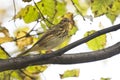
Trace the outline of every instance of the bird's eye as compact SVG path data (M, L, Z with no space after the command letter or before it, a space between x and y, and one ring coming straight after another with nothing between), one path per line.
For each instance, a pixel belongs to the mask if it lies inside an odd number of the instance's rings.
M61 21L65 22L69 22L69 19L65 18Z

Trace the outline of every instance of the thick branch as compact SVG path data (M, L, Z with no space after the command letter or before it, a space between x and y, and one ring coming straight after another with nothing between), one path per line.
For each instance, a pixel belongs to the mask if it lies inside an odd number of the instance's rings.
M0 63L0 71L15 69L25 68L27 66L31 65L35 65L50 64L72 64L79 63L90 62L94 61L101 60L108 58L109 58L120 53L120 42L108 48L101 50L90 52L79 53L73 54L64 54L61 56L59 56L45 60L39 60L39 56L41 55L24 56L15 58L12 58L8 60L1 60ZM36 61L33 60L37 59L36 60Z
M8 70L12 69L16 69L25 68L27 66L35 64L38 62L40 63L38 64L43 64L47 63L45 64L50 63L57 64L58 61L58 64L61 64L59 63L64 64L62 63L66 64L68 63L68 64L72 63L71 64L74 62L74 63L84 62L88 62L98 60L104 59L112 56L119 53L120 51L119 52L120 47L120 43L117 44L112 47L105 49L101 51L101 50L97 52L96 51L94 52L78 54L68 55L63 55L62 54L65 54L63 53L75 47L92 39L103 34L114 31L120 29L120 24L116 25L115 25L111 27L101 30L87 37L81 39L73 43L72 43L65 47L56 51L51 53L52 54L38 55L27 56L14 58L4 60L0 60L0 71ZM76 58L76 62L74 61L72 61L69 59L74 59L74 57ZM70 61L71 62L66 62L69 60ZM56 62L52 62L53 61L55 60ZM96 56L98 55L101 57ZM68 59L68 60L66 60L64 59ZM95 53L94 55L92 54ZM107 56L105 55L108 54ZM61 57L60 55L62 55ZM79 54L79 58L78 56ZM116 46L118 47L115 47ZM58 56L60 57L57 57ZM85 56L87 57L84 57ZM51 62L50 61L51 59Z
M108 48L102 50L90 52L79 53L71 54L63 54L63 55L48 59L49 60L41 61L37 61L36 63L32 63L35 65L36 64L73 64L80 63L89 62L101 60L108 58L109 58L115 55L120 54L120 42Z

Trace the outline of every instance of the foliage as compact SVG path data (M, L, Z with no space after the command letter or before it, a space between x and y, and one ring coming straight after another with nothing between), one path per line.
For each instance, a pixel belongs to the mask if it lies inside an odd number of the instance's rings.
M15 80L13 79L19 80L23 80L23 76L19 73L21 72L17 70L15 71L8 71L0 72L0 79L3 80Z
M39 75L40 71L36 71L37 73L35 74L29 72L25 70L24 71L22 70L10 70L8 71L0 72L0 80L34 80L32 79L36 80L40 80L40 76ZM35 70L37 69L33 69ZM34 72L35 72L35 71L34 71Z
M31 36L27 37L26 34L27 36L27 32L29 28L28 27L24 27L22 28L18 28L20 29L16 30L15 35L16 39L18 39L16 42L16 44L19 48L21 50L25 48L27 46L33 43L33 37Z
M9 57L0 47L0 59L7 59Z
M120 6L120 1L118 0L91 0L91 8L93 13L95 17L98 17L105 14L111 21L113 24L116 18L120 13L120 9L119 4Z
M93 50L97 50L102 49L105 47L106 43L106 35L104 35L106 34L102 35L91 40L87 42L88 47ZM84 35L85 37L90 35L94 33L95 32L97 31L94 30L93 30L86 32Z
M109 78L103 78L103 77L99 80L112 80Z
M7 42L9 42L13 40L13 39L14 38L10 37L9 32L5 27L0 27L0 33L2 33L4 35L0 37L0 44Z
M35 21L40 17L38 13L38 11L35 6L29 5L25 6L27 7L21 9L17 14L18 15L15 15L13 19L15 19L19 18L24 20L26 22L24 23L29 23Z
M78 77L79 75L80 70L78 69L74 69L70 70L66 70L63 74L60 74L61 78L64 79L62 78L74 77Z
M90 4L86 1L83 2L82 0L72 0L74 4L74 7L75 5L78 10L78 14L80 11L82 15L86 15L87 11L90 6Z

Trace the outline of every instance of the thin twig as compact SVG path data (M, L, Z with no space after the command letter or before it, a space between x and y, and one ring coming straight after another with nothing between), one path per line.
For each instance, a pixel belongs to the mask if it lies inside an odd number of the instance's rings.
M80 14L82 17L85 22L85 19L83 15L79 10L73 1L74 0L71 0L71 1L73 5Z
M28 33L29 34L32 32L37 25L38 24L38 20L37 22L33 27Z
M34 4L38 10L39 14L42 18L42 19L47 21L48 22L52 25L55 25L52 23L47 19L46 19L42 13L34 0L33 0Z
M15 0L13 0L13 4L14 10L14 20L13 18L15 27L17 27L16 22L15 24L16 12L16 7Z

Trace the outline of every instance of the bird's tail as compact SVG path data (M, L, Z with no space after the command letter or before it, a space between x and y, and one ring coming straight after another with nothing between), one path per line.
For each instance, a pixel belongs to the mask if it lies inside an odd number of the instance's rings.
M17 57L21 56L26 55L30 52L31 52L31 48L29 49L24 51L18 54Z

